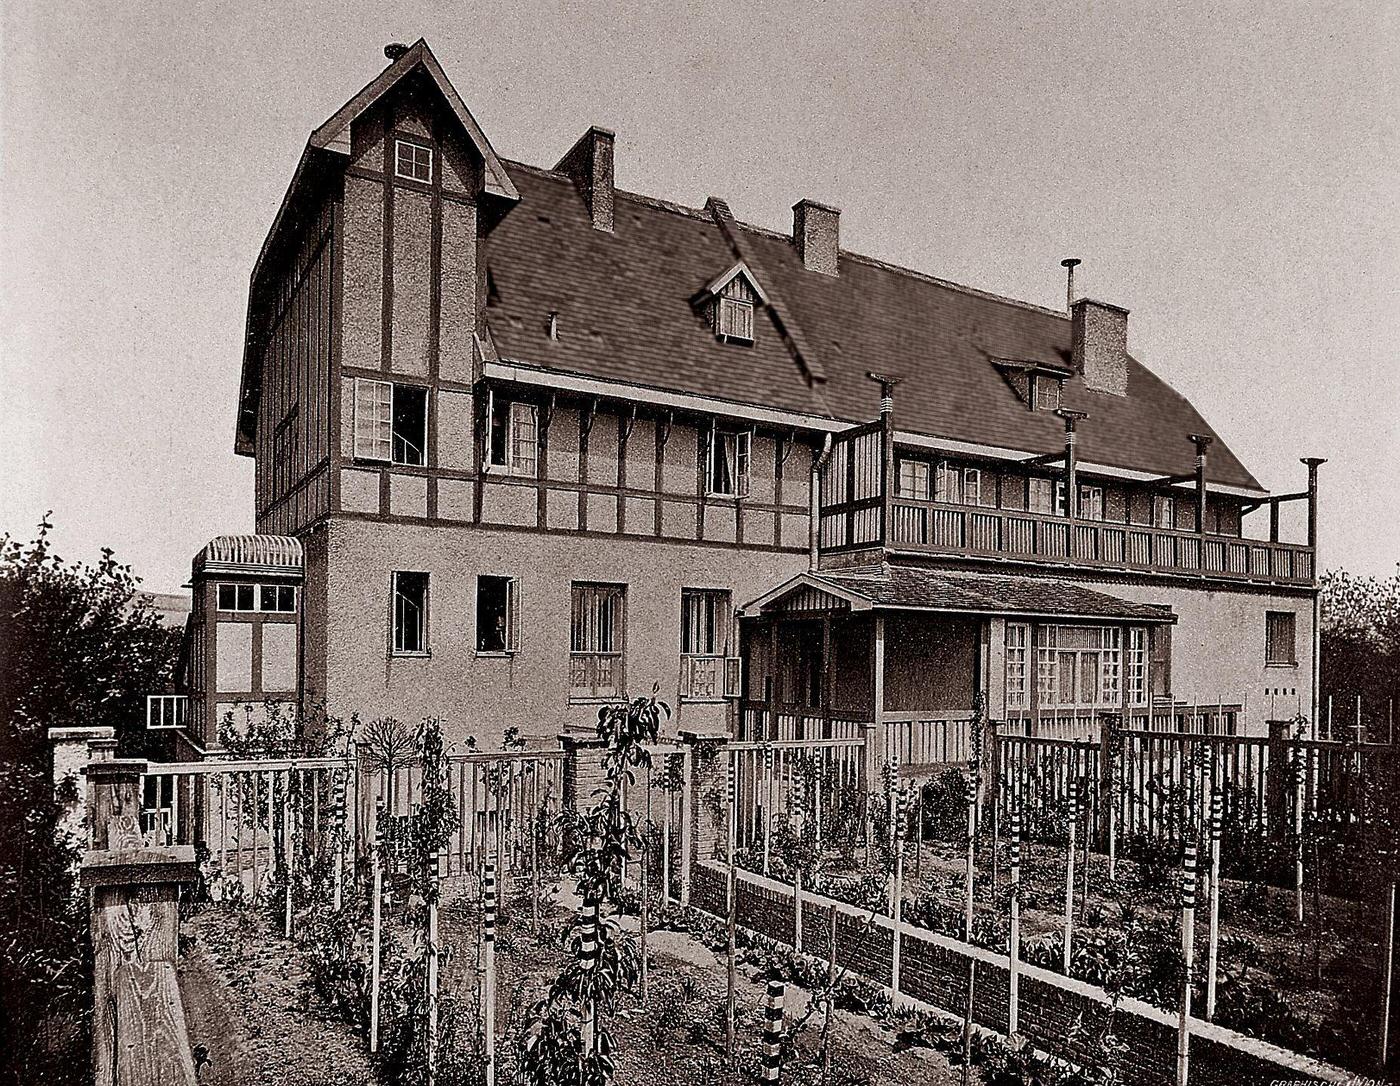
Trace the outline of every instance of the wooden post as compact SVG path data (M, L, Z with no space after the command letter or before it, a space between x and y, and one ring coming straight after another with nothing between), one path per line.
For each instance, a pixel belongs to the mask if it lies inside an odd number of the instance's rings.
M672 900L671 889L671 808L674 797L671 790L668 786L664 791L661 864L663 884L662 903L667 905ZM668 754L666 764L667 772L663 779L670 783L669 770L671 765Z
M894 995L898 997L900 990L900 979L902 940L901 928L902 924L903 874L904 864L904 845L909 804L907 789L901 787L895 791L894 835L895 839L893 885L891 915L893 923L891 988Z
M1068 824L1068 840L1064 908L1063 943L1063 974L1069 977L1072 949L1075 859L1077 846L1078 794L1077 780L1070 772L1067 784Z
M780 1078L781 1056L781 1045L784 1015L784 983L780 977L775 974L770 974L767 981L767 993L764 1035L763 1078L764 1083L778 1083Z
M1185 845L1181 891L1182 927L1182 953L1185 966L1178 1026L1176 1086L1188 1086L1189 1074L1190 1020L1192 987L1192 974L1194 962L1194 922L1196 887L1197 846L1194 841L1188 840Z
M339 913L342 909L343 903L344 864L346 845L346 786L344 778L339 772L334 771L334 794L335 812L332 824L335 835L334 847L333 904L334 912Z
M683 754L680 832L681 836L681 875L680 902L684 906L689 904L691 881L691 871L693 860L693 834L696 821L693 797L693 777L694 761L692 748L688 747Z
M488 854L485 868L484 885L483 940L485 972L485 1002L483 1019L485 1076L486 1086L495 1086L496 1076L495 1045L495 1015L496 993L495 958L495 931L497 915L496 854ZM593 906L591 922L587 914L589 906L585 905L585 923L591 925L588 938L594 938L592 945L595 958L597 953L596 932L596 906ZM590 1005L588 1012L588 1034L586 1038L586 1051L592 1052L593 1009Z
M92 1056L94 1082L193 1086L196 1078L175 966L178 953L179 887L197 880L193 846L141 847L138 814L114 815L92 831L103 836L104 848L86 852L80 870L79 887L91 891L91 936L94 950Z
M284 779L281 799L283 832L284 900L284 938L290 938L292 934L293 912L294 851L293 838L291 791L292 773L288 770Z
M439 1013L439 901L441 880L446 859L446 850L439 849L429 874L430 888L427 928L427 1023L426 1027L427 1077L428 1086L435 1086L437 1065Z
M1205 1016L1207 1020L1213 1020L1215 1014L1218 964L1220 876L1221 851L1223 827L1223 793L1219 787L1213 787L1210 804L1210 861L1208 929L1208 968Z
M377 1052L379 1043L380 949L381 942L384 853L382 824L384 812L383 801L376 800L373 833L372 876L372 929L371 954L370 1029L369 1047L371 1053Z
M1385 947L1382 977L1383 981L1382 1014L1379 1033L1379 1070L1383 1075L1389 1061L1389 1039L1391 1012L1394 951L1394 940L1397 892L1396 883L1392 877L1389 888L1386 916L1387 924L1384 943Z
M800 864L794 866L794 951L801 955L803 947L802 887L802 873Z
M773 815L772 796L774 788L774 757L771 745L765 742L762 754L762 776L761 783L762 807L763 873L766 878L770 872L770 857L771 831Z
M1296 919L1298 924L1302 924L1304 920L1304 882L1305 878L1303 845L1306 762L1306 754L1296 742L1291 748L1295 768L1294 797L1295 866Z
M1019 996L1019 972L1020 958L1019 949L1021 869L1021 842L1022 830L1019 797L1013 799L1013 807L1011 819L1010 862L1009 932L1008 953L1008 1037L1018 1031Z
M727 835L728 855L726 974L726 1054L732 1064L736 1057L735 1033L736 997L737 874L735 860L737 804L737 772L738 752L728 751L729 764L726 777L728 817Z
M598 924L598 904L585 898L582 907L581 937L579 954L581 969L590 974L597 969L600 956ZM596 1005L590 1000L585 1003L582 1016L581 1029L584 1054L589 1056L595 1051ZM489 991L494 1001L494 978L486 983Z
M650 830L651 824L649 816L642 835L640 874L639 934L640 948L640 987L642 1003L646 1005L649 995L648 932L649 920L649 894Z
M975 859L975 838L980 776L973 773L967 783L967 831L968 839L966 859L964 927L964 938L970 949L972 942L972 929L974 921ZM976 975L976 958L969 953L968 962L968 984L964 1018L962 1043L963 1069L963 1082L968 1083L971 1063L972 1033Z
M532 806L530 817L530 844L532 889L531 916L532 933L538 937L540 925L540 901L541 893L538 840L540 829L540 817L541 811L538 804L539 776L545 763L536 761L534 787L531 798L537 801ZM546 806L548 801L548 789L546 788Z
M1106 827L1108 864L1107 877L1110 882L1116 882L1116 856L1118 800L1118 745L1121 740L1122 717L1118 714L1104 713L1101 718L1099 761L1100 789L1104 796L1106 807Z

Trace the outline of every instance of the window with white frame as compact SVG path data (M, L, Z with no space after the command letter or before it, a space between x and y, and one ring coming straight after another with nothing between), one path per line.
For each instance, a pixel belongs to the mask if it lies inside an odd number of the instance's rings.
M238 612L294 613L296 608L296 590L294 586L280 585L237 583L220 583L217 587L217 609L221 611Z
M512 653L518 651L518 589L516 578L491 575L479 575L477 579L476 622L476 652L483 654Z
M395 140L395 172L398 177L430 185L432 179L432 149L407 140Z
M1116 627L1064 626L1038 627L1037 668L1038 700L1042 707L1086 708L1116 706L1122 702L1122 630Z
M725 660L730 654L732 609L730 593L726 590L704 589L683 589L681 596L681 697L693 700L716 700L725 694Z
M1128 639L1126 655L1126 704L1131 707L1145 706L1148 701L1148 643L1147 632L1144 627L1131 627L1128 631Z
M392 650L395 655L426 655L428 648L428 593L429 575L424 572L395 571L391 576L392 608Z
M593 698L615 697L624 690L623 659L625 624L625 585L576 583L572 584L571 624L570 689L572 697Z
M1006 627L1005 694L1006 710L1011 711L1029 708L1029 659L1030 627L1022 623L1008 623Z
M1175 499L1171 496L1155 495L1153 499L1153 527L1170 529L1175 527L1176 511Z
M1084 519L1099 520L1104 519L1104 493L1102 487L1082 483L1079 487L1079 497L1078 516Z
M1061 516L1065 515L1065 484L1063 480L1057 480L1039 476L1033 476L1028 479L1027 498L1027 507L1030 512L1048 515Z
M739 431L725 430L714 425L711 432L707 477L707 492L712 495L742 497L748 495L751 440L751 433L746 430Z
M898 496L921 500L928 500L930 496L930 465L924 461L908 459L899 459L897 469L896 484Z
M488 461L489 468L513 475L532 477L537 476L539 441L537 413L534 405L521 402L512 402L497 397L492 391L487 402L490 419Z
M354 453L357 459L382 461L412 466L426 466L427 406L427 388L370 379L357 378L355 384Z
M958 504L963 503L963 474L960 468L942 460L936 467L934 485L934 501Z

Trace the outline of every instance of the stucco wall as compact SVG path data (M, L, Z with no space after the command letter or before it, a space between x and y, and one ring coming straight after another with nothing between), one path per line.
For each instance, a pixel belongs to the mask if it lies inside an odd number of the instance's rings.
M596 718L597 704L570 704L568 690L571 582L577 580L627 584L626 676L632 694L647 693L655 681L674 712L667 729L721 730L727 726L726 705L679 702L680 589L727 587L738 607L804 567L803 555L737 551L731 547L658 543L633 538L587 539L455 526L411 525L336 519L327 525L326 602L329 639L324 677L308 675L308 697L324 695L332 712L369 719L389 713L413 723L428 714L440 716L452 738L475 735L480 745L494 747L506 726L519 726L525 734L549 739L571 726L588 727ZM518 577L520 605L520 650L512 657L475 655L476 576L482 573ZM429 658L389 655L390 574L395 570L426 571L430 576ZM308 657L319 659L320 649L308 648ZM312 585L308 597L318 599L321 593ZM323 576L313 564L309 576Z

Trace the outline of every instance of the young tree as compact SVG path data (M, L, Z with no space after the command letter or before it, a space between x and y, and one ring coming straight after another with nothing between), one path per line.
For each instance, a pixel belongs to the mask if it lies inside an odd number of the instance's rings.
M178 653L179 631L167 628L137 589L138 579L106 549L97 566L65 563L53 552L47 516L33 541L22 543L7 534L0 541L0 1054L0 1067L10 1064L16 1081L62 1083L81 1080L88 1068L86 1029L89 984L87 917L73 890L73 868L81 842L55 840L59 803L51 776L50 726L112 725L125 751L137 752L143 736L144 695L166 688Z

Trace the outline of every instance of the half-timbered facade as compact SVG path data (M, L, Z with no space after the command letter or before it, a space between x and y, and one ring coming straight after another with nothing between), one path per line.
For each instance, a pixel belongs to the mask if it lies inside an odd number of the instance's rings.
M739 223L721 198L687 208L615 188L612 133L591 128L552 170L500 159L425 43L391 49L389 67L313 133L253 271L234 450L255 458L257 531L301 545L297 697L363 716L437 717L488 745L509 726L540 737L589 722L601 700L658 687L680 729L829 735L840 724L966 717L979 693L1002 717L1061 720L1112 706L1213 705L1237 727L1257 728L1281 704L1308 710L1314 685L1315 516L1305 542L1281 542L1278 507L1299 495L1269 495L1195 409L1127 353L1127 311L1086 298L1063 313L970 289L842 250L836 209L800 200L788 234ZM1271 531L1246 539L1244 514L1273 509Z

